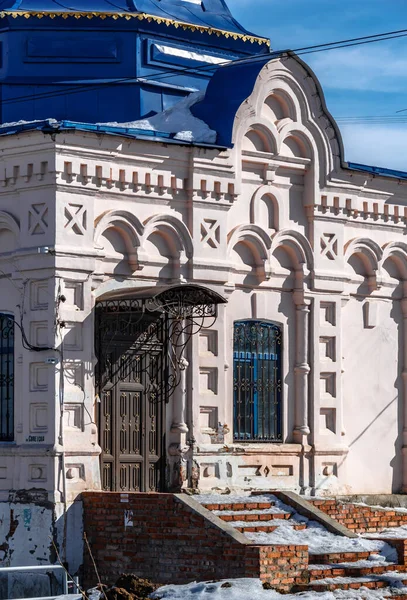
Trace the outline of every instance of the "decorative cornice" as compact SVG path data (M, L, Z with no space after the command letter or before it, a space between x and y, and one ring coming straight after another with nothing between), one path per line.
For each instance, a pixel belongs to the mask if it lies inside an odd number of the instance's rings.
M0 18L11 17L15 19L21 17L28 19L33 17L40 19L46 17L53 19L58 18L67 19L71 17L77 19L84 18L89 19L98 18L103 20L109 18L114 20L123 19L128 21L132 19L137 19L141 21L155 22L159 24L165 24L167 27L171 26L185 30L189 30L216 36L237 39L247 42L270 46L270 40L254 36L232 32L215 28L202 26L166 18L156 16L145 13L102 12L62 11L12 11L0 11Z

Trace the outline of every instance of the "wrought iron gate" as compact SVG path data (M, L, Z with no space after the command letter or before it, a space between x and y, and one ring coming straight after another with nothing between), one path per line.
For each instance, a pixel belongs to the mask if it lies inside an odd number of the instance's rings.
M161 382L167 371L165 321L156 316L135 312L111 314L102 310L98 311L97 328L97 345L98 361L97 376L99 387L99 437L102 450L101 467L102 489L108 491L162 491L164 476L164 423L166 403Z
M163 491L165 474L165 408L169 398L175 390L180 380L183 362L183 352L190 338L204 327L210 327L216 320L218 304L225 303L224 299L215 292L194 284L182 284L138 289L120 297L101 301L96 305L96 387L100 402L98 414L99 441L102 449L101 463L102 489L116 491Z

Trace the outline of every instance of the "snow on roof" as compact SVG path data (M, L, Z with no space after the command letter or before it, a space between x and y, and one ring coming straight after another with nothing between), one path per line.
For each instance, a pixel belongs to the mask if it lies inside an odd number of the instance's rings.
M217 135L216 131L210 129L208 125L202 120L196 117L191 113L190 108L204 98L205 92L196 92L187 96L168 109L151 117L137 121L121 123L116 122L104 123L98 123L97 125L135 129L175 134L173 139L198 143L200 142L212 144L216 143Z

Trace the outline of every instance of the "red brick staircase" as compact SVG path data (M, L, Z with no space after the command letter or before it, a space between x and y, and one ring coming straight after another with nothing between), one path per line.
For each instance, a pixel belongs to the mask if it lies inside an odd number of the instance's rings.
M377 551L310 554L308 572L304 574L304 582L294 586L291 592L328 592L336 590L360 590L360 598L364 598L364 590L383 590L388 598L403 600L407 600L407 593L401 593L396 590L400 586L407 586L407 564L404 558L404 540L398 540L393 542L396 547L401 564L377 562L373 560L369 561L369 557L376 555ZM256 496L248 497L246 502L233 502L233 498L228 502L216 503L203 501L202 505L208 510L243 533L262 532L270 533L277 529L281 520L292 520L292 512L276 509L274 501L264 502L256 502ZM377 512L370 509L374 514L373 523L369 523L369 509L363 508L363 515L365 531L380 531ZM383 527L388 527L391 521L396 527L406 521L407 515L403 515L400 519L394 519L394 511L388 516L385 511L380 511L383 515ZM293 521L291 526L298 531L306 529L307 525ZM334 512L330 503L330 513L334 518Z
M275 504L273 501L265 502L256 502L248 499L246 502L218 504L208 503L201 503L204 507L212 512L222 520L229 523L242 533L247 533L260 532L271 533L277 529L279 520L289 520L292 516L290 512L279 512L275 511L271 512L263 512L268 510L272 510ZM302 530L306 528L306 525L301 523L293 523L293 528L297 530Z

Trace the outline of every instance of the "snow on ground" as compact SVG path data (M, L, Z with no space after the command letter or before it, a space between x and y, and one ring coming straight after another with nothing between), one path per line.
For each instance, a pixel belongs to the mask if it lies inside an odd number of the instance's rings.
M389 563L383 555L373 554L375 555L370 555L368 559L362 559L357 561L351 562L346 562L327 564L316 565L312 564L309 565L309 570L320 570L336 568L366 568L380 566L388 566L391 564L398 564L396 563Z
M289 508L280 501L272 493L252 496L249 491L248 493L230 494L223 494L209 493L199 494L190 496L199 503L211 504L215 504L248 503L254 503L275 502L276 507L280 505Z
M364 533L360 535L364 538L378 538L376 537L386 538L407 539L407 524L399 527L393 527L380 530L380 532L370 533Z
M192 583L185 585L170 585L160 588L149 597L153 599L172 600L363 600L379 600L391 597L391 589L377 590L371 590L364 588L356 590L337 590L333 592L304 592L297 594L280 594L274 590L264 590L259 579L232 579L219 582ZM407 592L407 588L401 588L395 577L393 589L397 588L397 593ZM226 587L225 583L231 585Z
M290 521L282 520L278 527L274 532L268 533L263 532L253 533L248 532L244 535L256 544L271 545L281 544L300 545L308 545L310 554L376 551L388 561L393 562L397 562L397 554L396 550L384 542L377 540L369 540L361 537L355 538L349 538L336 535L328 531L320 524L314 521L308 521L306 530L297 531L290 525Z
M204 92L196 92L184 98L168 109L149 118L136 121L120 123L119 122L97 123L99 125L139 129L176 134L174 139L192 142L216 143L217 133L209 128L207 124L193 115L190 110L191 106L201 101L204 96Z
M397 513L402 513L406 514L407 512L407 508L402 507L398 507L388 506L384 507L380 505L369 505L365 503L361 502L347 502L343 501L339 500L344 503L348 503L353 505L366 507L372 509L372 510L383 511L394 511Z
M289 512L293 516L287 520L283 519L275 520L274 524L278 526L274 532L247 532L243 534L254 543L265 545L291 544L296 545L307 545L311 554L376 551L387 562L397 562L397 553L395 549L383 541L366 539L365 537L349 538L333 534L325 529L322 525L317 522L309 520L271 494L264 494L257 496L241 495L201 494L192 497L200 503L225 504L247 502L274 502L276 512ZM307 529L297 531L292 527L292 523L307 523ZM228 523L236 527L245 525L240 521ZM256 513L269 513L270 509L256 510ZM268 521L260 523L263 525L272 523ZM245 524L256 526L251 522ZM226 511L220 512L227 515Z

